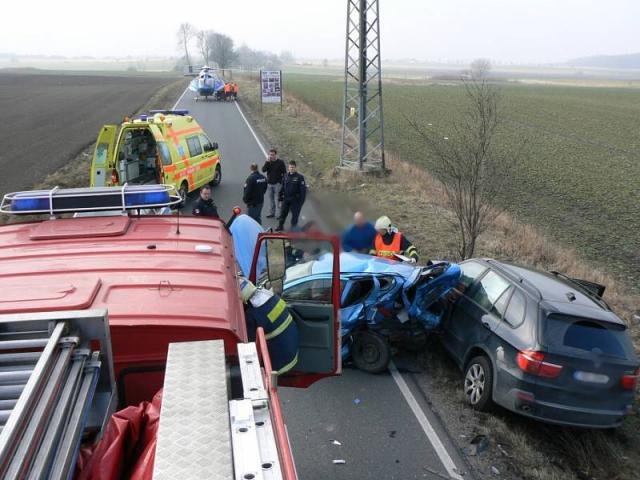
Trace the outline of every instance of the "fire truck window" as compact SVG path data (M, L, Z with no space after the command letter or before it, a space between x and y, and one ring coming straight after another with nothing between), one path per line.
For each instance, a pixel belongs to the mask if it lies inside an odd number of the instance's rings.
M189 151L191 157L194 157L199 155L202 154L202 148L200 144L200 142L197 136L195 136L187 138L187 143Z

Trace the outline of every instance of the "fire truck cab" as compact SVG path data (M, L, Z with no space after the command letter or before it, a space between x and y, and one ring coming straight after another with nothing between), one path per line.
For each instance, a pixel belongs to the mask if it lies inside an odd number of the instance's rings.
M7 401L0 416L0 478L27 478L38 465L43 478L64 478L50 470L55 452L67 451L66 474L73 471L82 439L84 462L77 479L110 478L106 473L140 479L253 478L297 479L278 395L278 384L304 387L324 377L341 373L339 334L339 255L335 255L334 278L323 287L331 294L319 300L287 301L299 329L299 363L286 377L272 371L264 332L259 329L250 343L239 286L239 264L229 225L217 219L171 215L138 215L139 210L178 205L181 199L173 187L164 185L134 186L19 192L5 195L0 213L48 215L48 219L0 226L0 385L13 385L12 390L0 386L0 403ZM249 273L255 283L280 291L290 265L287 253L293 242L301 249L305 242L337 252L340 244L334 236L262 233L257 236ZM148 425L143 443L114 456L113 450L101 457L101 437L106 434L113 443L113 411L150 402L162 390L159 426ZM72 402L64 394L81 380L69 380L70 359L59 372L59 385L43 400L58 360L50 352L73 344L67 355L72 360L81 353L101 367L101 382L88 385L84 403ZM76 424L76 436L64 444L65 420L82 416L92 420ZM35 436L25 436L32 418L41 419L41 425L56 425ZM119 209L122 215L69 217L76 212L101 212ZM3 378L14 369L16 377Z

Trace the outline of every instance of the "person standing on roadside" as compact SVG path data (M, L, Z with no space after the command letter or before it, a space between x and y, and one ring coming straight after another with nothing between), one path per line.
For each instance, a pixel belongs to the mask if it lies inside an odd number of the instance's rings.
M286 167L284 161L278 158L276 149L272 148L269 152L268 157L262 168L262 172L266 173L267 181L267 197L270 203L270 211L266 218L272 218L276 217L276 202L279 202L280 195L283 179L286 173Z
M306 198L306 182L304 176L297 171L297 166L295 160L290 160L288 166L288 173L284 176L281 194L282 204L278 227L275 231L283 231L285 221L290 211L291 213L291 229L296 230L298 223L299 215Z
M377 232L373 224L367 220L362 212L359 211L354 214L354 222L344 232L342 236L342 247L344 252L368 253L373 247Z
M258 165L253 162L250 166L251 172L244 185L243 201L247 207L247 214L261 225L261 214L264 202L264 198L267 188L267 178L258 171Z

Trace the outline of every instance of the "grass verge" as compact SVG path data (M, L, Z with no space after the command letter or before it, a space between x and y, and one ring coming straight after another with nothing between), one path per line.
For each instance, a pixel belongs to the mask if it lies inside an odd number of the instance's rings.
M424 169L393 154L387 156L391 174L383 178L336 171L340 145L340 126L293 97L287 96L282 109L272 106L260 108L256 81L240 80L243 106L264 138L280 152L282 158L297 160L301 171L309 180L311 194L334 220L335 227L346 223L355 209L364 210L371 217L388 214L416 245L423 258L455 258L456 240L452 214L447 208L441 187ZM467 407L461 394L461 375L434 341L418 358L427 373L418 379L429 395L438 412L461 447L477 434L488 434L492 445L486 455L469 458L480 479L494 476L490 467L498 465L503 478L540 480L575 479L629 480L638 478L635 466L640 462L640 421L636 412L618 430L605 432L547 426L500 410L493 414L481 414ZM628 288L607 271L594 268L573 249L551 240L534 227L520 222L512 216L503 212L480 239L477 255L499 258L548 270L557 270L576 277L590 279L607 285L606 299L615 311L628 322L636 346L640 344L640 329L633 319L640 298L628 292Z

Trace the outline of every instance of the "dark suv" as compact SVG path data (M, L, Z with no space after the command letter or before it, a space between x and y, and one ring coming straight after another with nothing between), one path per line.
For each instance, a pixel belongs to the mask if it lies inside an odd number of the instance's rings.
M495 403L515 412L548 422L585 427L613 427L619 425L631 410L639 372L637 359L625 323L613 313L601 297L605 287L589 282L571 279L556 272L543 272L489 259L472 259L460 264L462 270L461 281L450 299L453 305L443 321L442 342L464 373L464 393L469 403L476 409L487 410Z

